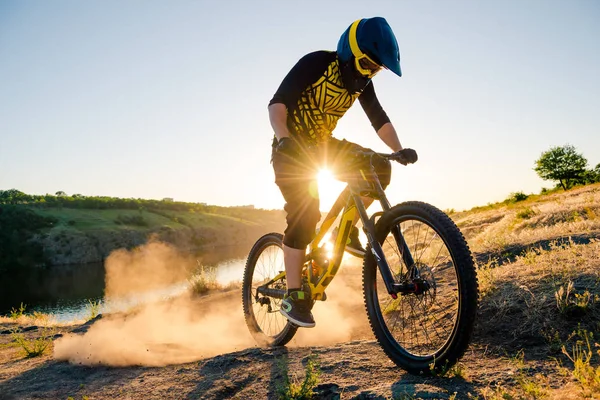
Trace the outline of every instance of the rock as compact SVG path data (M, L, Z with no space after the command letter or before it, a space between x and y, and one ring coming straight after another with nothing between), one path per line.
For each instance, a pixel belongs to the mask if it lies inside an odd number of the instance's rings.
M29 327L25 327L21 329L21 332L35 331L39 329L39 327L37 326L27 326Z

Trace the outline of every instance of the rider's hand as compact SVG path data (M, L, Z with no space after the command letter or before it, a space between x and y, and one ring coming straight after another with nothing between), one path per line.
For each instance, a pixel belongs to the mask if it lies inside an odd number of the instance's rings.
M284 137L279 139L276 148L277 153L285 155L292 158L297 158L299 153L298 146L294 140L289 137Z
M393 154L395 155L394 159L400 163L404 165L406 165L414 163L418 160L418 156L415 150L409 148L405 148Z

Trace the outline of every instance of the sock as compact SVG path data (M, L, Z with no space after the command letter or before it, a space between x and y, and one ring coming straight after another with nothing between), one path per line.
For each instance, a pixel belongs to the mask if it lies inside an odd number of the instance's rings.
M298 291L302 291L302 289L300 288L289 288L291 289L287 289L287 296L288 296L293 292Z

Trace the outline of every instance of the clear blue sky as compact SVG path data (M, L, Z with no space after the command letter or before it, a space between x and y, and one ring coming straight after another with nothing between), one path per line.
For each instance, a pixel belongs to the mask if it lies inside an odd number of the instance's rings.
M301 56L310 51L335 48L340 35L355 18L383 15L395 30L401 51L402 79L385 70L373 79L379 99L399 132L403 145L418 150L420 162L409 167L396 166L389 192L392 203L413 199L431 202L441 208L463 209L501 200L514 191L535 192L552 183L541 181L532 169L535 159L550 146L573 144L594 166L600 162L600 4L597 0L421 1L140 1L22 1L0 0L0 190L13 188L36 194L62 192L124 197L163 198L223 205L253 204L265 208L281 208L284 202L274 182L269 162L271 134L266 105L286 73ZM385 151L358 103L340 122L334 136Z

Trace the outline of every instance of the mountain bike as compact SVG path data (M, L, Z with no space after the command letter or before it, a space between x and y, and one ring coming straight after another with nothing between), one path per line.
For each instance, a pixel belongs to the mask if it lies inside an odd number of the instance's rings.
M387 356L398 366L414 374L429 374L446 370L457 362L467 349L473 330L478 302L478 282L471 252L460 230L448 216L434 206L422 202L410 201L391 207L373 167L374 157L403 162L398 153L385 154L359 150L354 156L361 160L357 173L350 178L347 185L320 226L314 239L308 247L302 274L303 290L310 293L313 303L326 300L325 290L340 268L347 241L357 212L361 220L368 241L362 267L364 300L369 322L376 339ZM281 302L286 292L286 278L282 246L283 234L269 233L260 238L251 249L245 267L243 283L243 308L247 325L255 340L262 346L283 346L292 339L298 328L279 313ZM361 196L369 196L380 202L382 211L368 215ZM341 214L332 251L328 251L324 238Z

